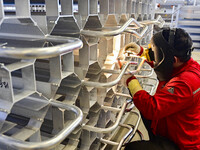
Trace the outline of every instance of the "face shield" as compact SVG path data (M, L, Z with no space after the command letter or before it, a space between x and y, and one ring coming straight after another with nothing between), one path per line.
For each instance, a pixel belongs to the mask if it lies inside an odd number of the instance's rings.
M193 45L192 40L188 33L184 30L180 28L175 28L173 29L165 29L161 32L156 33L152 38L151 41L151 50L149 50L149 54L151 58L154 62L154 69L156 73L159 80L162 81L166 81L170 79L172 74L173 67L174 61L174 56L178 57L181 62L186 62L191 58L192 46Z
M154 64L154 69L157 76L160 81L166 81L170 79L172 73L173 67L174 57L173 53L174 49L165 39L163 36L162 32L158 32L160 33L156 33L152 38L151 43L151 47L153 55L153 57L151 56L153 58Z

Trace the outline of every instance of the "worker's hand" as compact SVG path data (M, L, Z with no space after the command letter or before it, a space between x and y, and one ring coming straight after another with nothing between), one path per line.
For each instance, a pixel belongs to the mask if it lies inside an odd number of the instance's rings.
M134 96L135 93L141 90L143 90L139 82L136 78L135 76L133 76L129 77L126 81L126 84L128 88L131 95Z
M127 78L128 80L131 76L132 78L132 74L124 74L121 80L120 80L122 85L125 87L127 87Z
M130 51L138 55L142 54L143 48L134 42L132 42L126 45L125 46L124 51L125 49L125 53L126 52Z

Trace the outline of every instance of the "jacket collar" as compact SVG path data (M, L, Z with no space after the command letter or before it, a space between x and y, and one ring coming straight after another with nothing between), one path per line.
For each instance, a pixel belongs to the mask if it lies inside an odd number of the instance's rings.
M181 73L182 72L188 69L191 65L191 63L192 65L194 61L193 58L190 58L189 60L177 68L174 68L173 70L172 77L174 77Z

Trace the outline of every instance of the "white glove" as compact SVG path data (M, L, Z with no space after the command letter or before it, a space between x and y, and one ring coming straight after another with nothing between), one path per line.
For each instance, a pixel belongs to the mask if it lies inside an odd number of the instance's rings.
M121 80L120 79L121 85L124 85L122 86L127 87L127 83L126 85L127 79L128 79L133 75L130 74L124 74Z
M141 47L137 44L134 42L132 42L126 45L125 46L124 50L126 51L124 52L130 51L136 54L139 54L141 51Z

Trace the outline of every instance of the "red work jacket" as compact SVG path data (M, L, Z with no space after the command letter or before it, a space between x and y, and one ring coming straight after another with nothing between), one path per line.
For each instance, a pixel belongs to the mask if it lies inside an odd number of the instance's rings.
M195 61L191 58L190 60L185 63L180 67L174 71L171 79L167 82L160 82L156 92L154 96L149 95L146 91L143 90L136 92L133 98L134 103L139 110L146 119L152 120L151 128L154 134L166 137L172 140L178 145L181 150L200 150L200 65Z

